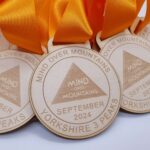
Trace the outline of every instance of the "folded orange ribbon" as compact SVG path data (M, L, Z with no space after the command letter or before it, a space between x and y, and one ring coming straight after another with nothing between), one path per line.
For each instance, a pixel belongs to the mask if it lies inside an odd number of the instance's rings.
M49 1L45 0L39 1L41 0L3 0L0 4L0 27L3 33L8 40L13 43L29 51L30 52L41 54L43 53L41 46L41 44L45 45L45 47L48 40L48 32L49 28L47 20L48 20L49 8Z
M85 42L90 39L93 33L86 16L85 9L84 5L83 0L69 0L66 6L59 0L55 0L57 1L52 2L53 4L51 9L54 9L50 12L51 18L50 16L50 35L54 35L54 42L61 43L80 43ZM54 20L55 24L54 26L53 24L51 29L51 22L52 24ZM63 4L63 7L59 7L58 9L58 6L62 6ZM52 31L53 34L51 34ZM57 21L57 25L56 23Z
M127 28L132 24L135 18L136 14L137 7L136 6L136 0L115 0L115 2L111 0L107 0L106 4L106 8L104 16L104 20L102 32L101 38L104 39L105 39L114 35L125 30Z
M130 27L138 15L139 11L140 11L143 4L145 0L116 0L115 2L112 0L91 0L90 2L85 0L85 4L87 9L87 13L94 33L94 35L99 31L101 31L101 39L105 39L110 37L120 32L121 32Z
M91 27L93 31L93 37L94 39L96 35L102 28L102 27L104 16L103 17L104 13L106 0L84 0L85 7L86 9L86 13L90 23Z
M49 8L50 6L49 17L49 37L54 37L54 36L59 24L60 24L60 21L62 17L69 2L69 0L51 0L50 3Z
M81 43L86 41L94 37L97 32L102 30L102 38L104 39L109 37L117 33L122 31L130 26L137 15L138 10L139 11L144 0L115 0L117 1L109 0L19 0L0 0L0 27L6 38L11 42L25 49L30 52L41 54L43 53L42 46L47 47L48 39L54 37L54 42L61 43Z
M92 30L88 22L84 8L83 0L73 1L75 0L20 0L22 1L16 0L4 0L0 5L0 26L6 38L11 42L31 52L42 54L43 52L41 47L42 45L46 47L49 39L54 36L54 42L69 43L75 43L84 42L90 39L92 35Z

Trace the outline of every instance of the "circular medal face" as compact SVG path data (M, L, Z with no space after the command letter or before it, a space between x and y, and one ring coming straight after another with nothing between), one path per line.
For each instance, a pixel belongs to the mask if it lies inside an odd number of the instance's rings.
M49 54L40 64L36 70L32 82L31 87L32 103L35 113L41 122L51 131L60 136L73 139L81 139L90 137L94 136L98 134L104 130L112 123L116 116L120 107L120 86L119 81L114 70L106 60L97 53L93 52L85 48L78 47L71 46L73 47L66 47L55 51Z
M126 110L130 112L137 113L141 113L150 112L150 46L148 42L142 38L137 36L129 35L119 35L109 40L105 43L103 48L101 51L101 55L108 59L114 67L119 75L122 86L123 96L121 107Z
M20 127L29 121L33 116L33 112L31 108L29 97L29 93L31 78L33 71L39 62L37 58L30 54L22 52L10 50L0 52L0 133L3 133L11 131Z

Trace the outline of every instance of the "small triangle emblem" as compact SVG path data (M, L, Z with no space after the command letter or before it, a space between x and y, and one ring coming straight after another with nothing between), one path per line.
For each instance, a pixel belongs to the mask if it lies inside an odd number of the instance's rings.
M0 97L1 97L10 102L18 106L22 105L21 104L20 97L20 70L19 66L17 66L15 67L10 69L0 74Z
M150 74L150 63L147 62L127 52L124 52L123 57L123 79L124 77L123 86L124 90L128 89L130 87L134 84L138 82L138 81L142 79L146 76Z
M64 103L69 102L80 100L83 100L87 98L97 97L102 96L106 96L106 93L87 76L77 65L73 64L72 64L63 82L60 87L60 88L53 101L52 104Z

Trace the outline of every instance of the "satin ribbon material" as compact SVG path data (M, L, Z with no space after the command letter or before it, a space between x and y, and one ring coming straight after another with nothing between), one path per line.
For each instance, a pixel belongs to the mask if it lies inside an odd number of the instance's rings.
M37 23L39 31L39 33L41 44L42 45L46 47L47 47L47 45L49 38L49 33L48 35L49 29L49 24L48 20L49 20L50 2L49 0L36 0L35 2L35 6L37 19Z
M122 31L127 28L132 24L143 4L144 0L82 0L0 0L0 27L3 33L8 40L13 43L31 52L41 54L43 53L41 46L47 47L48 39L54 37L54 43L81 43L86 41L94 37L98 31L102 31L102 39L107 38ZM148 7L147 16L144 21L140 25L138 30L144 26L148 21L149 11Z
M43 53L41 46L41 44L47 45L46 44L48 40L48 31L47 16L49 9L49 1L45 0L3 0L1 4L0 5L0 29L1 27L3 33L8 40L13 43L29 51L30 52L41 54Z
M103 27L102 31L101 38L104 39L108 38L116 34L125 30L126 28L130 27L133 22L135 18L137 9L136 4L136 0L114 0L116 1L111 0L107 0L106 2L106 6L105 10L104 19Z
M106 0L84 0L86 10L87 16L89 20L91 26L93 30L93 39L94 39L97 33L101 30L102 30L104 16L103 18L103 15L105 7Z
M146 15L143 21L141 20L135 31L135 33L138 33L139 32L146 26L150 23L150 0L147 0L147 10Z
M54 37L55 34L60 23L64 13L69 2L69 0L51 0L50 3L49 8L50 6L49 17L49 36L50 38Z
M83 0L39 0L1 0L0 7L0 27L3 33L8 40L13 43L31 52L42 54L43 52L41 46L42 45L46 47L49 39L54 36L54 42L65 43L81 43L86 41L90 39L93 33L87 18L86 14Z
M63 9L60 11L59 12L63 12L61 14L59 13L59 15L57 15L62 17L56 17L61 19L57 19L57 20L60 20L56 30L55 32L54 41L56 43L83 43L90 39L93 34L92 30L88 21L85 11L84 3L83 0L69 0L69 1L65 9L65 11L63 11ZM54 11L53 14L58 14L57 10L58 11L60 9L55 9L55 13ZM54 19L55 21L56 19ZM52 22L54 21L52 20Z

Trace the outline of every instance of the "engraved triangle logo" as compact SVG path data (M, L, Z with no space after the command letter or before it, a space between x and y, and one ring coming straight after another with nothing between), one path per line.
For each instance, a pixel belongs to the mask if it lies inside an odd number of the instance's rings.
M14 104L18 106L22 105L21 104L20 97L20 70L19 66L17 66L15 67L10 69L5 72L1 73L0 76L0 97L1 97Z
M91 80L77 65L73 64L72 64L58 92L55 97L53 102L51 103L54 104L63 103L75 101L79 100L83 100L87 98L97 97L102 96L106 96L106 93Z
M123 86L124 90L128 89L130 87L134 84L138 82L138 81L142 79L146 76L150 74L150 63L147 62L127 52L124 52L123 57L123 75L124 81Z

